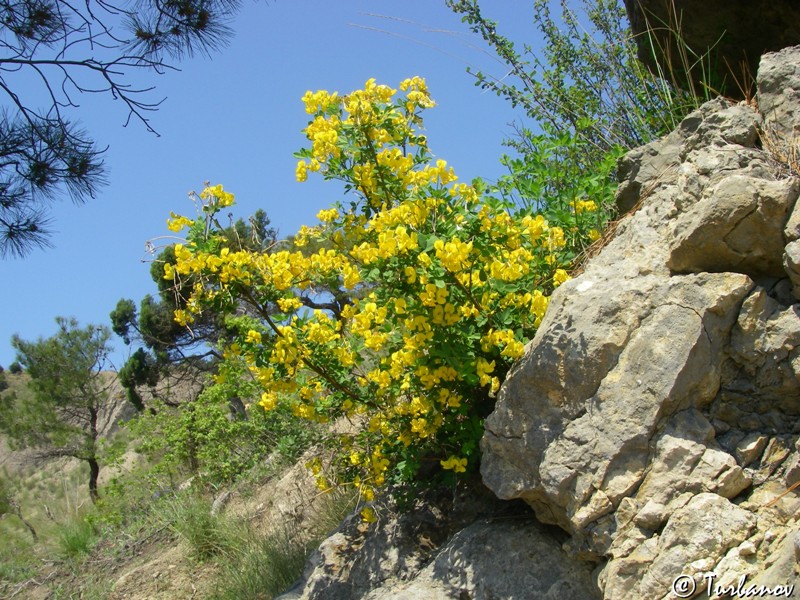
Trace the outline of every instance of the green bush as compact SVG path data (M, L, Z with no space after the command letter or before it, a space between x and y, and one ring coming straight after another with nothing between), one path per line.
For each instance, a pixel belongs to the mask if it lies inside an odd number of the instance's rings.
M296 177L301 181L318 171L325 179L343 181L349 199L319 212L320 225L300 229L291 248L269 253L230 248L217 226L217 214L235 201L220 185L207 187L200 195L200 213L195 220L174 214L168 225L173 230L189 229L187 243L175 245L176 263L164 265L165 278L177 284L188 279L198 282L175 320L188 326L200 313L226 314L229 333L218 375L223 381L243 369L257 382L264 411L287 411L311 424L349 421L354 426L331 437L337 455L334 464L317 459L308 463L322 490L335 485L353 486L367 500L385 483L429 483L475 471L479 459L478 442L501 381L537 329L553 290L569 278L567 270L605 223L613 192L606 172L575 173L579 179L520 205L485 192L485 185L459 183L453 168L431 154L422 131L422 111L435 105L422 78L413 76L394 89L370 79L363 88L342 97L322 90L304 95L307 112L313 116L305 132L311 145L297 153ZM536 166L532 175L547 180L547 171Z
M277 452L283 461L292 461L302 453L318 435L317 428L298 423L287 409L267 413L258 407L254 410L249 406L259 393L259 386L246 371L245 365L231 360L227 364L226 373L201 392L195 400L182 403L176 407L154 400L148 404L153 410L141 414L126 424L138 442L137 450L155 462L157 471L175 475L188 472L199 475L204 483L215 485L230 483L270 454Z

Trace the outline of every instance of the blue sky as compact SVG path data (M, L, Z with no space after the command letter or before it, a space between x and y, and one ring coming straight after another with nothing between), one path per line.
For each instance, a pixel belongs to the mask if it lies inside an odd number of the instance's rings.
M235 217L246 217L263 207L282 236L293 234L302 224L314 224L316 212L343 196L341 187L312 177L305 184L295 182L293 152L305 144L301 131L308 121L300 98L306 90L325 89L345 93L362 86L369 77L393 86L413 74L425 77L438 107L427 112L426 131L432 152L451 163L462 180L497 177L504 172L498 160L504 149L501 141L511 133L510 123L524 117L503 100L474 86L474 80L465 70L468 65L502 78L506 70L441 0L340 0L265 0L246 4L232 25L235 35L229 46L210 58L196 57L179 63L180 71L141 79L145 84L158 86L148 97L154 101L167 98L150 121L161 137L156 137L135 121L123 128L127 116L124 107L107 96L93 95L77 98L82 106L72 113L107 151L108 184L88 205L74 206L66 199L55 205L53 248L36 252L24 259L0 260L3 288L0 300L0 365L7 367L16 357L9 340L14 332L29 340L55 333L55 316L75 316L81 324L109 324L108 314L122 297L138 301L156 288L150 279L146 241L163 245L169 211L193 215L187 192L202 189L203 182L220 183L236 195ZM484 13L498 21L500 31L521 42L536 45L531 3L520 0L483 0ZM115 336L114 364L120 368L130 350Z

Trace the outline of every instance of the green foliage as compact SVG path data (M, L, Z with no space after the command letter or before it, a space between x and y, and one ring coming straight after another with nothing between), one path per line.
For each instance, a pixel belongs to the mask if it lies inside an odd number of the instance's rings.
M582 0L577 10L574 2L560 1L561 17L559 21L551 13L551 0L533 0L534 23L541 34L541 54L535 54L528 45L519 53L513 42L499 33L497 24L484 16L478 0L447 0L448 6L485 40L510 69L511 78L496 81L482 73L476 73L476 84L524 108L533 120L558 132L568 131L587 140L589 156L574 155L570 160L590 165L616 146L631 148L641 145L673 128L685 114L697 106L698 98L678 90L667 81L650 73L638 60L636 47L628 27L625 9L618 0Z
M563 205L574 199L587 199L602 203L613 183L613 163L625 150L637 147L673 129L686 114L711 97L710 89L681 91L669 73L652 74L637 58L637 49L628 26L625 10L619 0L583 0L579 2L532 0L534 23L540 35L540 53L535 52L527 45L520 51L513 41L502 35L497 24L484 15L479 0L447 0L447 5L478 33L509 69L509 76L498 81L483 73L475 73L476 84L523 108L540 131L521 127L507 144L517 152L515 157L504 156L503 161L510 173L498 183L496 191L525 205ZM612 204L606 202L596 214L598 232L613 213ZM560 19L553 14L553 5L560 6Z
M158 383L159 376L159 372L156 360L142 348L138 348L125 363L118 373L118 378L122 386L126 391L128 400L140 411L145 410L144 402L139 392L138 388L143 385L147 385L152 388Z
M605 228L609 220L615 215L614 196L617 187L613 177L617 163L623 152L623 148L618 146L601 156L594 169L586 172L570 158L590 150L589 142L584 138L566 131L558 133L545 126L545 132L538 135L527 129L520 130L518 138L507 143L518 151L516 156L503 155L501 161L508 169L509 173L499 179L491 189L507 201L531 209L541 211L552 222L566 222L573 214L579 230L587 232L586 240L593 241ZM587 201L595 202L595 210L575 210L580 206L585 206Z
M269 413L259 409L253 410L248 407L252 398L257 396L258 385L246 374L244 366L231 363L224 378L220 376L218 382L204 389L195 399L172 408L156 401L150 406L156 410L141 415L126 424L138 441L138 450L158 463L156 469L169 473L177 473L187 466L194 472L199 472L205 482L216 484L232 482L238 475L248 470L269 453L275 452L285 461L294 460L316 437L315 428L299 425L288 410L280 410Z
M90 467L89 488L93 499L97 498L99 423L100 413L109 405L112 379L103 373L110 349L107 343L111 333L105 328L91 325L80 329L76 320L60 317L56 319L59 331L50 338L30 342L14 336L11 343L18 352L19 361L30 377L29 387L33 393L26 401L5 400L3 413L0 417L0 428L8 437L12 448L34 447L41 458L72 457L85 461Z
M0 392L2 392L8 389L9 385L4 372L0 372Z
M9 367L9 372L16 375L22 373L23 369L22 365L17 361L13 361Z

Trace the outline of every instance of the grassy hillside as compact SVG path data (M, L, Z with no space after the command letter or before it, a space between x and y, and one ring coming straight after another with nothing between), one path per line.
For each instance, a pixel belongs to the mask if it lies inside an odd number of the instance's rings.
M106 468L101 487L101 501L96 507L89 499L86 467L73 458L36 462L31 451L12 451L0 436L0 478L7 501L0 525L0 597L39 598L139 599L188 597L201 598L269 598L287 588L300 574L307 554L353 507L355 499L344 493L321 494L305 464L310 457L283 453L279 443L270 455L226 487L204 484L200 478L159 470L156 463L133 458L140 442L127 429L108 424L111 437L127 448L120 463L125 467ZM29 397L28 376L5 374L10 387L3 394L15 394L18 403Z
M77 543L70 535L85 536L86 532L70 531L90 509L87 482L88 470L75 459L50 460L45 463L35 460L35 454L30 450L12 451L6 438L0 435L0 481L7 500L12 504L0 519L0 538L6 543L0 544L0 595L14 589L15 584L36 576L49 576L50 572L41 570L50 556L70 551L68 545ZM5 378L9 385L4 395L14 394L17 402L25 402L30 396L28 376L24 373L15 375L5 372ZM38 539L34 539L30 527L35 531Z

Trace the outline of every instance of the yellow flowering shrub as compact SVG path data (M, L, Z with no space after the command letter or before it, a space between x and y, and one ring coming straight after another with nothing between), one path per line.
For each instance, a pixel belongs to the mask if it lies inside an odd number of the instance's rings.
M318 212L319 224L300 229L293 244L268 253L228 249L214 215L234 199L219 186L205 188L203 213L194 221L172 214L170 227L190 227L186 242L175 246L176 264L165 266L164 278L175 281L177 291L187 279L194 282L187 304L174 319L187 327L204 310L230 315L229 325L236 333L227 343L225 355L244 361L263 391L259 405L266 410L287 405L298 418L324 423L347 419L354 425L350 433L336 434L338 457L331 469L318 460L309 464L321 488L347 484L357 486L365 500L388 481L412 481L422 473L450 477L473 470L478 461L478 442L501 381L541 322L552 290L568 279L567 269L575 255L575 218L595 209L589 199L575 205L570 221L553 223L529 209L524 210L484 194L480 184L464 184L444 160L432 158L422 131L422 111L435 105L423 79L416 77L401 82L397 89L368 80L364 88L342 96L321 91L307 93L302 99L311 119L305 131L310 145L297 153L297 180L304 181L310 172L344 182L349 200Z

